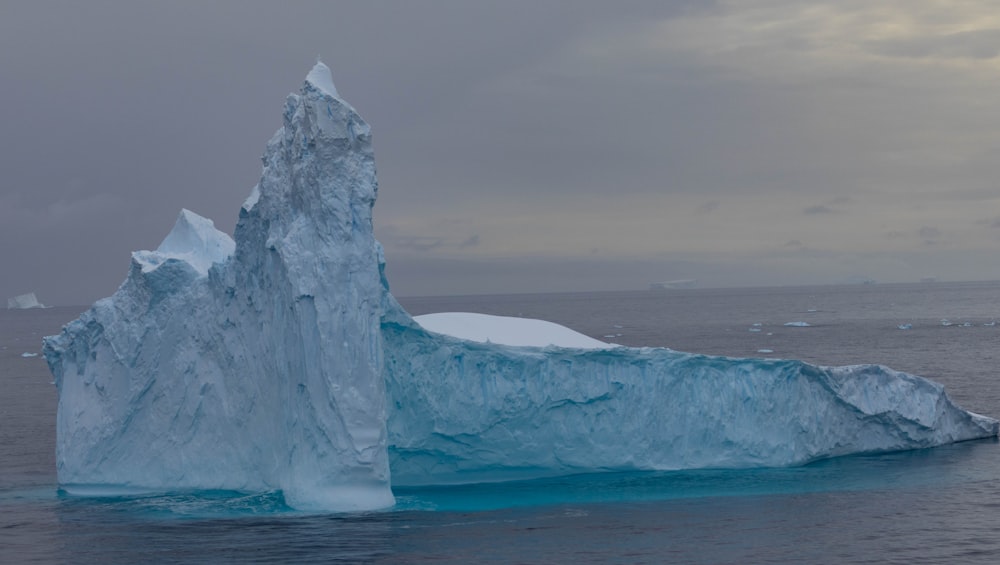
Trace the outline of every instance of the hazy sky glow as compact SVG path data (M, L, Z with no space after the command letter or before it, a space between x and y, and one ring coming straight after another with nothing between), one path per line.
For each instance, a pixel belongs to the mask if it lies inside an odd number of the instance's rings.
M580 0L505 2L176 2L22 1L0 3L0 298L34 290L46 304L87 303L112 293L127 271L130 250L156 248L183 206L210 218L231 233L240 204L258 179L263 145L279 125L284 96L299 86L318 54L331 67L338 90L372 124L380 182L375 232L386 248L390 281L398 295L644 288L655 280L696 279L705 286L891 281L1000 279L1000 32L1000 14L991 3L929 0L811 2L787 0L605 2Z

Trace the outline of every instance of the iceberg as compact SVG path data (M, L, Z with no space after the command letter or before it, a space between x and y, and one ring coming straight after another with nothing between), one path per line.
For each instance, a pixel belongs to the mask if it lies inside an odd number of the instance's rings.
M193 212L182 210L173 228L156 250L135 252L123 285L42 344L58 393L56 467L61 488L71 493L197 490L281 491L290 507L313 511L370 510L393 505L392 484L437 484L502 480L608 470L789 465L840 455L916 448L997 435L998 421L959 409L936 383L876 365L829 368L789 360L712 357L656 348L629 348L607 344L548 322L454 313L412 318L390 294L382 250L372 232L372 212L377 190L370 127L339 94L325 65L317 62L299 91L286 98L282 126L266 145L261 178L241 207L233 239Z
M318 62L299 92L286 98L282 126L267 144L261 180L240 210L234 241L192 212L182 211L173 229L156 251L134 253L127 278L112 297L101 300L56 336L45 338L43 350L59 391L57 418L57 471L60 484L67 492L202 489L282 491L288 505L303 509L360 510L392 506L386 443L385 394L379 324L384 291L379 266L381 250L372 233L371 212L377 189L370 129L353 108L335 94L328 67Z
M8 309L21 309L44 308L46 307L39 302L34 292L30 293L23 294L7 299L7 305Z

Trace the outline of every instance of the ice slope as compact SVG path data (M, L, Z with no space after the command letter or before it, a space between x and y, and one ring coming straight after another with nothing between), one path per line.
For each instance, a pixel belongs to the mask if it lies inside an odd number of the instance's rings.
M921 447L997 434L997 422L956 408L935 383L877 366L823 368L792 361L718 358L653 349L512 346L461 339L423 330L389 295L381 249L373 237L371 215L377 189L369 126L338 95L326 67L319 62L284 106L284 124L267 144L261 179L241 208L233 240L198 215L184 210L157 251L136 252L122 287L44 342L43 352L58 386L57 468L60 485L69 492L123 492L189 489L281 490L288 505L305 510L364 510L391 506L390 469L397 484L423 484L505 479L597 470L786 465L841 454Z
M514 347L476 342L425 331L402 311L389 306L383 325L387 388L390 405L388 431L394 485L492 481L604 470L726 468L794 465L832 456L919 448L997 435L997 421L956 408L938 383L876 365L829 368L789 360L728 358L689 354L660 348L571 349L556 347Z
M378 268L380 249L372 234L371 211L377 188L369 127L347 103L337 97L327 68L319 62L299 92L286 98L284 124L267 144L261 180L241 210L233 242L203 218L185 210L157 251L134 253L127 279L113 296L100 301L56 336L45 339L44 352L58 386L57 461L59 483L70 492L100 488L105 491L198 489L283 490L287 502L296 508L332 510L368 509L392 506L386 448L384 383L379 325L383 288Z

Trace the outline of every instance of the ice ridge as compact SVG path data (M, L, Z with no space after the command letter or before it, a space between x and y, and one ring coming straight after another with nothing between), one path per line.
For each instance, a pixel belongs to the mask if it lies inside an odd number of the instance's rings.
M122 492L203 489L282 492L288 505L305 510L369 510L393 505L389 471L395 484L429 484L508 479L601 470L788 465L836 455L916 448L997 435L997 421L958 409L936 383L876 365L826 368L795 361L708 357L663 349L534 347L481 343L426 331L401 308L389 292L382 251L372 232L372 209L378 192L370 128L351 106L339 98L326 66L318 62L300 89L286 98L282 126L267 144L260 180L242 206L232 240L208 220L185 210L157 250L136 252L122 287L45 341L42 349L58 387L57 469L60 486L70 492Z
M740 359L690 354L661 348L574 349L500 346L453 338L424 330L398 308L389 308L384 319L385 367L389 404L389 451L394 485L492 481L610 470L663 470L705 468L735 468L794 465L840 455L914 449L997 435L997 421L956 408L938 383L873 364L833 368L780 359Z

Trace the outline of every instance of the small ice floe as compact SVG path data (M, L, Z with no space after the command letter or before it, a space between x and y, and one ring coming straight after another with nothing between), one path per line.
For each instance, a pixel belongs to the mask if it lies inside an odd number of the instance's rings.
M614 338L622 334L620 334L614 335L616 334L609 334L601 336L606 339Z
M758 348L757 353L768 354L775 352L771 349L759 349Z
M773 336L773 333L771 332L766 333L767 336Z
M983 326L989 327L993 327L996 326L996 321L989 321L991 322L984 323Z
M947 319L941 319L940 323L941 323L942 326L950 326L953 324Z
M621 325L616 324L612 326L616 329L621 329L624 327Z
M897 326L898 329L903 330L908 330L912 329L912 324L908 323L904 323L906 324L901 324Z
M814 313L819 311L816 309L808 309L807 312L810 313Z
M784 326L793 327L809 327L812 325L808 323L803 321L794 321L792 322L788 322L784 324Z
M760 322L756 322L751 325L754 327L761 327L762 325L762 323Z
M758 327L750 327L748 330L748 331L753 332L761 332L761 329Z
M967 321L963 323L962 322L961 327L972 327L972 323Z
M27 352L21 353L21 357L25 358L29 358L36 357L40 354L37 353Z

